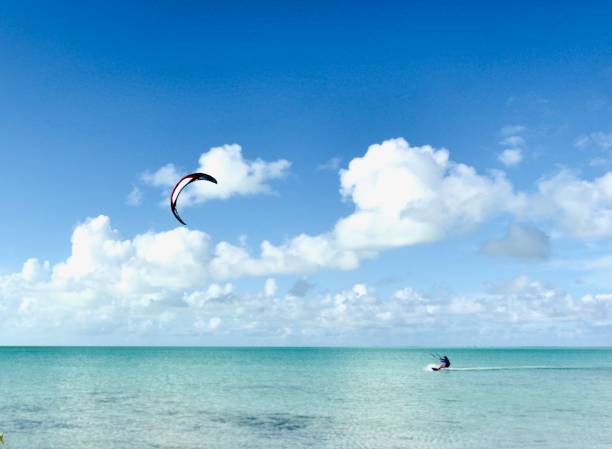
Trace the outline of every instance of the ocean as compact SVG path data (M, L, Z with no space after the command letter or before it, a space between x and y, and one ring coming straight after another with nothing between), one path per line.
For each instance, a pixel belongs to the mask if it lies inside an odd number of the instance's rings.
M0 429L11 449L51 449L188 448L227 449L250 448L442 449L543 448L612 448L612 349L441 349L261 348L39 348L0 347ZM437 373L425 369L433 360L431 350L449 355L453 369Z

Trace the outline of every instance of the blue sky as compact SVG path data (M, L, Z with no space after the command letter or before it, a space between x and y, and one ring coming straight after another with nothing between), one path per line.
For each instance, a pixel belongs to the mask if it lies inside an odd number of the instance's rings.
M491 4L419 3L311 2L300 6L281 3L123 2L78 3L3 2L0 6L0 177L5 187L5 213L0 223L0 307L10 324L0 334L3 343L220 344L610 344L612 336L611 258L612 202L609 173L612 161L612 33L609 26L610 4L595 2L587 8L577 2ZM474 202L453 200L455 190L423 181L433 199L399 207L396 231L371 224L363 231L368 244L358 243L356 229L338 230L343 218L361 219L359 212L376 210L387 221L385 202L415 188L404 175L391 190L369 186L369 179L384 178L396 168L428 178L411 157L428 158L424 146L448 153L445 180L459 163L472 168L478 178L456 173L459 192L475 188L483 203L475 215ZM169 185L146 180L169 163L178 175L194 170L212 148L246 167L259 159L269 171L241 186L239 179L223 200L201 192L181 212L190 227L169 235L178 224L164 205ZM184 255L196 261L176 274L173 256L154 263L139 253L137 241L145 234L204 244L200 251ZM208 256L221 241L247 250L250 260L227 265L232 275L215 274ZM371 168L376 150L368 149L383 142L384 170L361 177L348 164L359 157ZM331 251L313 262L309 249L296 249L296 237L305 234ZM89 240L82 245L91 270L79 271L71 242L81 229ZM265 239L293 260L272 265L258 250ZM91 241L124 242L125 254L108 256L109 244L92 245ZM405 218L418 220L422 234L406 237ZM358 198L360 189L380 194L364 203ZM340 170L359 179L344 187ZM136 187L140 204L128 204L128 194ZM286 161L285 167L272 174L274 161ZM209 292L204 300L187 300L198 292ZM338 264L343 256L356 258L356 264ZM511 193L501 192L500 172ZM136 271L126 288L125 272ZM168 248L160 237L152 245Z

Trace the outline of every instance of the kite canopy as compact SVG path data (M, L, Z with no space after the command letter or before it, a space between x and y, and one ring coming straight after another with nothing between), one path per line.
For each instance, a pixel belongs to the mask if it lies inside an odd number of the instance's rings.
M215 178L207 174L203 173L193 173L187 175L180 179L174 187L171 194L170 199L170 204L172 212L178 221L184 225L187 224L179 217L176 207L178 198L180 194L185 187L191 183L195 181L209 181L218 184Z

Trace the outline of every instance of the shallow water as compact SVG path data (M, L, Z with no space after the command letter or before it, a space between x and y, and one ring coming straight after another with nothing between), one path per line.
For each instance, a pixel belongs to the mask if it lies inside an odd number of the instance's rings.
M421 448L612 448L612 349L437 349L451 357L452 369L437 373L425 371L432 360L426 349L370 349L122 348L0 348L0 430L13 449L153 448L374 448L378 449Z

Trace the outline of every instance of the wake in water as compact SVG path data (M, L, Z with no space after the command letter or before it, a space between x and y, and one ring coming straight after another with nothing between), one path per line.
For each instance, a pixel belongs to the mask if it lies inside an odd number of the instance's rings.
M612 366L598 366L600 367L592 366L533 366L528 365L524 366L496 366L474 367L459 367L461 368L451 367L442 371L495 371L518 370L602 370L600 369L608 370L612 369ZM433 368L438 366L434 364L429 364L423 370L434 372Z
M424 369L424 371L429 371L434 372L434 368L436 368L439 366L435 364L428 364Z

